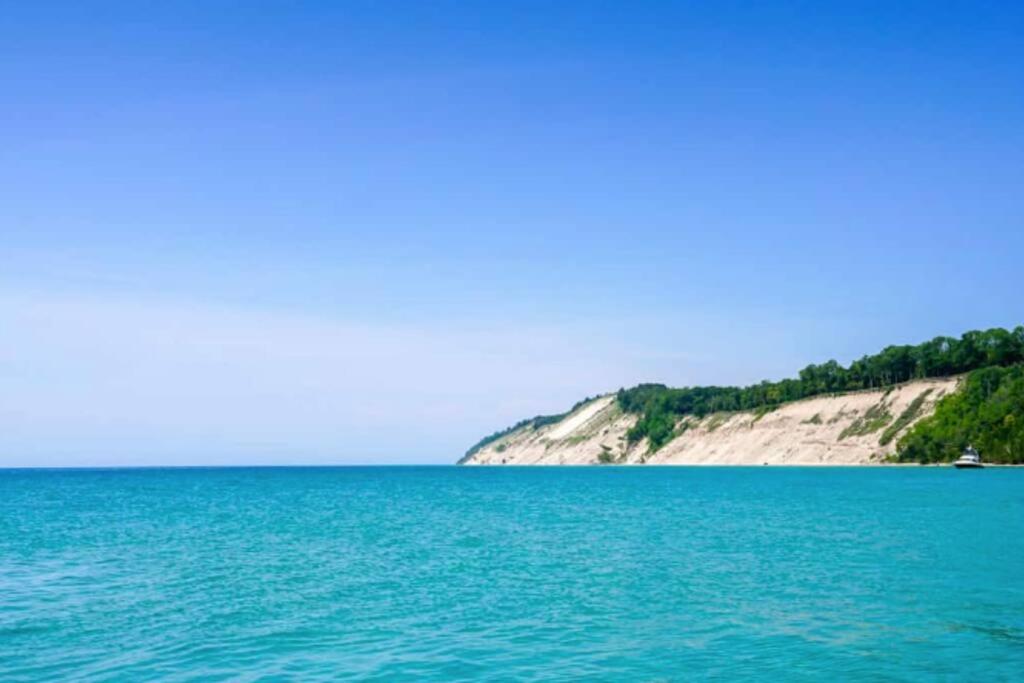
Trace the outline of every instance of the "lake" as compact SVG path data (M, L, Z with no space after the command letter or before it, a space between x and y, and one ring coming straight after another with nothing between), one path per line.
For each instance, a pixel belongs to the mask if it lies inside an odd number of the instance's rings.
M340 467L0 471L0 680L156 680L688 680L707 677L783 680L1012 680L1024 672L1024 469L878 468L544 468Z

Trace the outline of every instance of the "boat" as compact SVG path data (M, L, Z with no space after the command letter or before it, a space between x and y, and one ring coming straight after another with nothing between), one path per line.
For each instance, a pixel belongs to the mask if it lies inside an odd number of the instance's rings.
M955 467L960 469L973 468L980 468L984 467L979 454L973 447L969 446L963 451L961 456L953 463Z

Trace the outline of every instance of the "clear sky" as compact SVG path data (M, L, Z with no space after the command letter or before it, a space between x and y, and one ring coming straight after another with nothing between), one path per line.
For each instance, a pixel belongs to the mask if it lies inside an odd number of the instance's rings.
M1020 2L683 3L625 2L203 2L192 3L4 2L0 26L0 465L43 465L451 462L479 437L529 415L562 411L581 397L648 380L673 384L746 383L790 375L809 362L850 359L893 344L1024 322L1024 9Z

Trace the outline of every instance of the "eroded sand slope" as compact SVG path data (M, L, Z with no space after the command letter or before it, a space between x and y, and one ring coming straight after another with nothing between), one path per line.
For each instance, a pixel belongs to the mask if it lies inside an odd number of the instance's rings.
M463 461L469 465L567 465L609 463L640 464L750 464L833 465L876 464L891 454L900 435L915 422L932 413L937 399L956 390L958 378L913 381L885 391L867 391L811 398L788 404L762 415L746 412L712 414L702 419L686 418L677 425L678 436L652 454L646 440L630 445L625 436L637 417L621 412L613 395L599 397L585 404L559 422L537 429L527 426L500 438Z

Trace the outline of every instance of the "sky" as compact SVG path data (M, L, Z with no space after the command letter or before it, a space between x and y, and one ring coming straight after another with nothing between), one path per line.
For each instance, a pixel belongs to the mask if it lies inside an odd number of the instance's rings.
M527 416L561 412L581 398L647 381L676 385L743 384L789 376L810 362L848 361L885 346L1024 321L1024 4L1009 2L693 2L209 2L2 3L0 38L0 466L58 466L451 463L480 437Z

